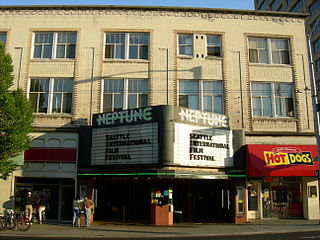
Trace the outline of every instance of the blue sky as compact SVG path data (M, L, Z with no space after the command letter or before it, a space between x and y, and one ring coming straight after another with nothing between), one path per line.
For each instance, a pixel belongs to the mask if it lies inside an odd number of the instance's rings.
M235 9L241 9L254 10L254 0L0 0L0 5L135 5L158 6L171 6L194 7L222 8Z

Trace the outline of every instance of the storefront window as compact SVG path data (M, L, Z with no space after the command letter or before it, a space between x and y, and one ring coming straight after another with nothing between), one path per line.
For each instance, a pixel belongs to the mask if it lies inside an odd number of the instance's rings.
M300 180L295 178L270 178L272 179L265 180L262 185L263 213L263 218L280 218L301 217L303 216Z

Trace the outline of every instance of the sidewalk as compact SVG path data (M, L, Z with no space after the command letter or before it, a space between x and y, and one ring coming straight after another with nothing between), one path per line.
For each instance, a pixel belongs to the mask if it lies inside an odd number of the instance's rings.
M176 224L170 227L165 227L146 225L96 222L90 227L83 227L79 228L64 224L33 224L29 230L25 232L8 230L0 231L0 236L11 236L40 237L55 238L60 239L64 237L98 238L121 238L121 237L146 239L149 237L175 237L198 236L241 235L250 235L264 233L277 233L318 230L320 230L319 220L290 220L292 219L281 220L275 219L277 220L260 220L245 224L238 225L230 223L205 223L201 224L193 223L188 223Z

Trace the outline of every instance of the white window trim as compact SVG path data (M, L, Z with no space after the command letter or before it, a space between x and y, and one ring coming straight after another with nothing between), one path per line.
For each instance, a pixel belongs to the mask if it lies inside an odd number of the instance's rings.
M278 116L276 113L276 99L275 88L275 84L292 84L293 88L294 86L294 84L289 82L259 82L255 81L250 83L250 88L252 92L252 84L255 83L266 83L270 84L271 98L270 96L271 102L271 110L272 116L255 116L253 110L253 96L251 92L251 96L251 116L254 118L289 118L293 119L296 118L296 111L295 96L294 92L292 93L293 105L294 116Z
M110 80L123 80L124 82L123 101L123 110L128 110L128 103L129 91L128 93L129 80L133 80L137 79L142 80L147 80L148 85L149 83L149 82L147 78L106 78L102 79L101 89L100 108L100 112L104 112L103 107L104 109L104 104L103 106L104 101L103 101L105 93L104 94L104 89L105 81ZM112 98L113 104L114 105L114 99L115 94L114 93L110 93L112 94ZM141 95L141 93L140 93L136 95ZM149 95L148 91L146 94ZM114 109L114 106L113 107L112 105L113 109Z
M177 53L179 54L177 54L179 57L192 58L194 57L194 34L192 33L178 33L177 36ZM180 49L179 39L179 35L191 35L192 37L192 53L191 55L181 54L180 55L180 51L179 47Z
M60 58L56 58L56 53L58 42L58 34L61 33L74 33L76 36L77 38L77 32L75 31L37 31L33 32L32 36L31 59L52 59L73 60L77 57L76 56L73 58L66 58L68 57ZM52 50L51 54L51 58L36 58L34 57L35 43L35 35L41 33L53 33ZM77 46L77 41L76 39L75 45Z
M199 108L201 109L197 109L203 111L204 107L204 100L203 100L205 95L204 92L204 88L203 86L205 81L220 82L223 84L222 80L218 80L200 79L197 80L193 79L189 79L191 80L185 79L179 79L178 82L177 90L178 94L178 107L179 105L179 96L190 96L187 94L180 94L180 86L179 82L182 81L198 81L199 83L199 92L196 94L198 94ZM222 97L222 105L221 107L223 112L224 112L225 112L224 107L224 93L223 90L221 95ZM217 96L219 95L215 95L213 96ZM214 95L209 95L212 96Z
M43 79L49 79L48 102L47 111L46 113L38 112L33 112L36 114L72 114L72 112L70 113L52 113L52 107L53 109L52 102L53 104L53 99L54 91L53 93L54 87L55 78L56 79L62 79L58 77L43 77ZM31 80L34 79L39 79L39 77L32 77L30 78L29 78L27 86L28 88L27 94L29 100L30 98L30 92ZM74 78L68 77L63 77L63 79L69 79L73 81L73 85L74 83ZM74 94L73 90L72 92L71 91L72 95ZM73 100L72 103L73 105ZM71 107L72 109L72 106Z
M104 32L104 44L103 49L104 47L103 55L103 59L106 60L112 60L112 61L116 60L143 61L149 61L150 59L150 33L148 32L114 32L110 31L112 32ZM130 51L129 53L130 45L130 35L132 34L144 34L148 35L148 59L137 58L135 59L130 59L129 57ZM105 54L106 48L107 42L106 44L107 34L117 34L117 33L126 35L125 36L124 47L124 58L115 58L115 56L114 56L111 58L106 58ZM142 44L137 44L140 45ZM139 56L139 53L138 54Z
M250 42L249 38L257 38L266 39L267 41L267 51L268 63L258 62L257 63L251 62L249 60L249 64L261 64L266 65L264 64L272 65L291 66L292 64L291 50L290 39L284 38L263 37L261 37L249 36L247 39L248 50L249 52L250 50L250 45L249 47ZM286 40L288 43L289 61L289 63L288 64L284 63L273 63L272 54L272 40ZM248 56L250 54L248 51ZM254 48L257 49L259 48ZM258 58L259 60L259 57Z

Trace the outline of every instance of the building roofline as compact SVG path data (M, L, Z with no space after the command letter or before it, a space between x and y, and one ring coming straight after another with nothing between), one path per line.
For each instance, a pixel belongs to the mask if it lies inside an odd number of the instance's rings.
M137 6L131 5L133 6L127 5L13 5L11 6L8 5L4 6L0 6L0 10L35 10L54 9L77 10L94 9L98 10L107 9L119 9L136 10L140 9L145 10L162 11L166 10L167 11L179 11L177 10L183 11L200 12L223 13L230 13L228 14L234 13L248 15L248 14L252 15L265 16L279 16L288 17L305 18L310 15L303 13L291 13L287 12L265 11L250 10L234 9L212 8L192 7L187 7L165 6Z

